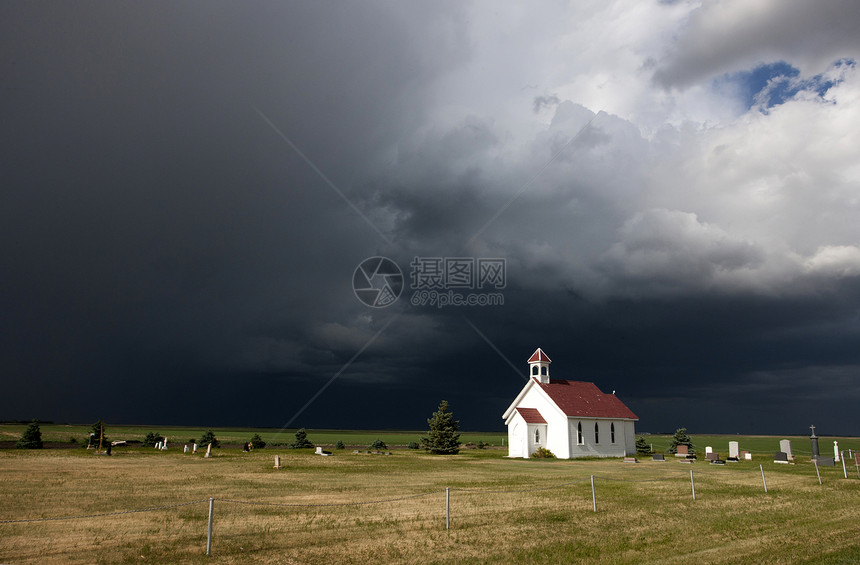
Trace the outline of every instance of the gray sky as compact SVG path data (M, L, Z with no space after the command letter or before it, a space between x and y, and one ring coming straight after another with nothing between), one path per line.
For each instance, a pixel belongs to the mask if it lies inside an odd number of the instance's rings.
M640 417L639 429L657 432L684 426L695 432L804 433L813 422L823 434L860 434L856 411L860 396L860 132L860 7L852 1L791 2L730 0L721 2L473 3L362 2L296 3L19 3L6 5L0 25L0 149L3 183L0 195L0 371L4 384L0 417L152 423L420 429L439 401L446 398L466 429L502 430L501 414L523 385L528 357L539 345L553 358L553 377L595 382L604 392L614 390ZM506 274L502 305L437 307L411 304L410 263L415 258L504 258ZM389 257L405 274L404 294L387 308L367 308L352 291L355 268L372 256Z

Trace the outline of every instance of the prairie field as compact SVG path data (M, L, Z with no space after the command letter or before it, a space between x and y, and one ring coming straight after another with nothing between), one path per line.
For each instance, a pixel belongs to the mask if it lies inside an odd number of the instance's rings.
M462 451L458 456L436 456L405 449L392 450L392 455L336 450L328 458L315 455L312 450L262 449L246 453L232 447L213 450L213 458L183 453L175 444L167 453L139 447L114 449L110 458L84 449L0 450L0 562L5 563L598 563L762 562L777 563L860 563L860 479L852 463L845 480L842 467L820 467L821 486L809 458L801 455L793 466L773 463L772 455L722 466L677 461L625 463L620 460L510 460L501 448ZM211 556L206 555L209 498L214 499ZM709 437L717 451L725 452L729 436ZM860 446L858 438L839 438L846 449ZM446 487L450 498L450 529L446 529ZM769 437L761 445L778 445L779 437ZM273 469L274 455L280 456L282 469ZM755 441L741 437L741 449ZM691 469L697 497L692 497ZM593 510L592 475L597 511ZM765 493L760 464L768 485Z

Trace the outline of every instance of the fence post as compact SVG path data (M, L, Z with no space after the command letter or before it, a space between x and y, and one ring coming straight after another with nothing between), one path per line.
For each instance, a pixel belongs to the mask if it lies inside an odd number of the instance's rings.
M763 472L763 467L764 466L760 465L761 474L765 492L768 493L767 488L764 471Z
M693 470L692 469L690 470L690 474L692 493L692 498L695 502L696 498L695 489L693 474Z
M448 530L450 526L450 488L446 486L446 530Z
M847 473L845 459L844 454L844 450L842 453L841 451L841 455L843 470L844 478L848 479L847 478Z
M823 484L821 480L819 468L817 464L817 460L813 459L813 461L815 465L816 472L818 479L819 485Z
M214 504L214 498L210 497L209 502L208 529L206 549L206 554L207 556L211 555L211 550L212 534L213 526Z
M593 510L596 514L597 511L596 506L596 496L594 482L594 477L595 476L591 475L591 486L592 490L593 506Z

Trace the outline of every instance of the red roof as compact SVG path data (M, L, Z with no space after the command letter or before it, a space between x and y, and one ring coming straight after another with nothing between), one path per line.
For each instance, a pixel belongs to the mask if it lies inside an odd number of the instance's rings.
M517 412L522 416L526 423L533 424L545 424L547 423L540 413L537 408L516 408Z
M534 379L536 385L541 387L561 410L569 417L585 417L639 419L636 415L620 400L613 394L603 394L594 383L587 382L560 380L550 380L549 384L540 383L538 379Z
M551 363L551 361L547 355L542 351L539 347L528 360L528 363L539 362L544 362Z

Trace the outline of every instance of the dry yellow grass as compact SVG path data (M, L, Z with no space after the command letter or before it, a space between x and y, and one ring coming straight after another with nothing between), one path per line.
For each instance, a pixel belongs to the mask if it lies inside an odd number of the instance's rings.
M220 450L214 458L142 450L118 450L109 458L80 449L60 451L0 451L0 520L94 514L202 501L193 505L136 513L66 520L0 524L0 562L17 563L341 563L586 562L619 563L698 561L711 563L748 562L841 562L860 559L860 479L842 480L842 469L822 469L824 485L819 486L811 465L778 466L764 460L770 493L764 494L757 462L720 467L694 463L697 500L691 498L688 466L676 462L627 464L617 461L528 461L503 459L502 452L472 452L454 457L436 457L414 452L398 452L392 456L337 453L325 458L306 452L265 450L248 453ZM234 503L227 500L280 504L341 504L424 494L416 498L352 506L276 506ZM216 497L213 556L205 557L208 497ZM445 531L445 486L451 487L452 529ZM589 475L596 475L598 513L593 513ZM550 491L496 492L552 486L573 483ZM281 454L284 469L272 470L274 454Z

